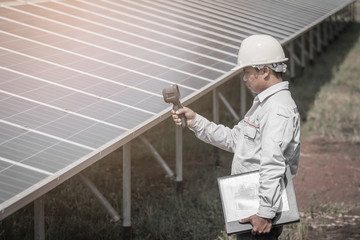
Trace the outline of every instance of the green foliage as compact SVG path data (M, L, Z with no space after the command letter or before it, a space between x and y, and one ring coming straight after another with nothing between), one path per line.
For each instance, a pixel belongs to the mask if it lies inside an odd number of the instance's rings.
M360 64L360 43L359 39L360 31L360 23L356 22L349 27L346 32L341 35L338 40L328 46L329 50L315 59L315 63L313 67L305 69L302 76L295 79L292 87L292 91L299 108L304 123L302 129L304 133L317 134L324 137L329 137L335 140L356 142L360 141L360 111L358 111L360 104L360 86L359 88Z

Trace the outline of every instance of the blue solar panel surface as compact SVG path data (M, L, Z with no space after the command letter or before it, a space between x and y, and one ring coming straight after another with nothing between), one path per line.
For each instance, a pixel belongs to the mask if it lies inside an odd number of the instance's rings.
M65 1L35 1L24 4L17 2L2 3L0 9L0 204L0 220L55 186L54 181L62 182L117 147L146 130L147 126L161 121L168 113L169 105L163 102L161 90L171 84L178 83L183 98L194 96L226 76L235 65L238 47L242 39L252 34L264 33L272 35L281 41L292 36L313 22L339 7L344 6L353 1L273 1L267 0L243 1L167 1L71 0Z

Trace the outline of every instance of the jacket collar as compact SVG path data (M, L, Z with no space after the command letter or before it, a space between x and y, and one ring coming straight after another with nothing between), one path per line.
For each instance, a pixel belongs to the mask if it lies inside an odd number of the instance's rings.
M282 90L288 90L289 88L289 83L288 81L284 81L279 83L278 83L266 89L257 95L256 98L258 98L260 102L262 102L267 98L272 95Z

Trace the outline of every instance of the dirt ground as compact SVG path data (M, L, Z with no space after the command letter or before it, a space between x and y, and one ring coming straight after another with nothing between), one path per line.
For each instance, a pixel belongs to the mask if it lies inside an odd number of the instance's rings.
M294 181L299 207L308 207L314 204L325 203L330 202L334 203L355 204L360 203L360 143L342 143L326 141L322 139L312 139L302 142L301 149L300 166Z
M307 216L310 232L310 236L305 239L360 239L360 153L360 143L336 142L329 141L319 138L312 138L302 142L301 150L300 165L297 175L294 180L295 189L299 208L304 210L315 209L309 211L312 213ZM333 209L327 209L324 214L319 212L319 206L327 205L332 206L337 206L345 210L341 211Z

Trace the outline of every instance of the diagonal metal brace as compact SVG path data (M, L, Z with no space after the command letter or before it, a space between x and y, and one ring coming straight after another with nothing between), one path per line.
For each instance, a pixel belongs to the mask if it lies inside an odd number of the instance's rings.
M175 178L175 176L173 172L164 160L156 150L145 137L141 135L140 137L139 137L141 141L145 144L153 156L157 161L160 165L165 171L167 173L167 177L174 180Z
M236 122L240 121L240 117L235 111L227 100L224 96L224 95L219 92L218 91L218 95L220 99L231 114L235 120Z
M117 222L120 220L120 216L119 215L116 211L106 199L100 192L92 182L85 176L81 173L78 174L78 175L82 181L89 189L100 202L108 212L111 216L111 221L113 222Z

